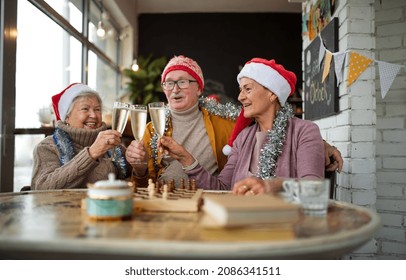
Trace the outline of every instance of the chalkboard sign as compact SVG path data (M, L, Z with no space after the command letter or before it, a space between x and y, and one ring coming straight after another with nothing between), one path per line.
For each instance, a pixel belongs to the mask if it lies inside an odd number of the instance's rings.
M324 67L324 61L319 65L320 37L316 37L306 49L304 55L305 64L304 71L304 105L305 119L314 120L332 115L338 112L338 88L334 68L334 57L331 61L331 65L329 73L323 83L322 80L322 75ZM331 22L321 31L321 37L326 48L333 53L338 51L338 18L333 18Z

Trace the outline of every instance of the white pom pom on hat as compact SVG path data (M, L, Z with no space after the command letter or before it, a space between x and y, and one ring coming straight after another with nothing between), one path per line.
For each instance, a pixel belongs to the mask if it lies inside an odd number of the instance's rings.
M231 153L231 146L227 144L227 145L224 146L222 150L223 154L227 156Z
M82 93L88 92L92 92L98 94L97 92L86 85L81 83L72 83L58 94L52 96L52 103L56 118L56 120L60 120L65 121L66 115L67 112L72 102L75 97Z
M244 117L244 109L242 109L237 119L234 127L230 137L228 141L228 144L224 146L222 150L223 154L227 156L230 154L231 150L231 148L235 139L242 130L246 127L251 124L253 120Z
M244 77L249 78L254 80L271 91L277 96L281 106L284 106L288 97L294 93L296 82L296 75L292 72L287 70L281 65L276 63L275 60L268 60L260 58L254 58L247 62L238 75L237 80L240 85L240 79ZM227 145L223 147L223 154L228 156L234 141L240 132L246 127L251 124L252 120L244 117L244 110L242 109L238 117L234 128Z

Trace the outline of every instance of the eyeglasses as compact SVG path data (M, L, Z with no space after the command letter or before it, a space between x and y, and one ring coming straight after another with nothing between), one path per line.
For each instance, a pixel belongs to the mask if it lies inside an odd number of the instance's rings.
M176 81L170 81L164 82L161 84L163 88L163 89L167 90L171 90L174 88L175 84L181 89L185 89L188 88L191 82L198 82L195 80L180 80Z

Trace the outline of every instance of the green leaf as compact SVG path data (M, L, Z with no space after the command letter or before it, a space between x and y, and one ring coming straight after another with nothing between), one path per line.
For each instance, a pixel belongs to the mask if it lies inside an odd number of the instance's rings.
M126 89L130 94L130 99L133 104L137 103L140 104L146 104L154 101L158 101L160 97L163 92L160 84L161 78L161 74L168 61L166 57L159 57L154 59L151 53L146 57L140 56L136 59L139 66L139 70L135 72L131 69L123 69L122 76L128 77L129 81L126 84Z

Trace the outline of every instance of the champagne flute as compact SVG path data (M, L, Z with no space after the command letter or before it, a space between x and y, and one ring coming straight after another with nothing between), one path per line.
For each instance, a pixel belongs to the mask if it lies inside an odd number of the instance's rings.
M128 118L130 106L128 103L118 102L114 102L113 108L112 121L112 130L116 130L122 134L124 131ZM113 152L111 156L111 160L114 161L114 155L115 149L118 147L113 147Z
M152 122L154 129L160 139L164 134L165 132L166 119L165 114L166 106L164 102L154 102L148 104L149 111ZM168 157L170 156L164 155L159 157Z
M143 105L139 105L135 104L136 105L130 105L131 126L133 134L134 137L137 142L141 142L142 139L146 128L147 120L147 106ZM140 160L137 164L141 164Z

